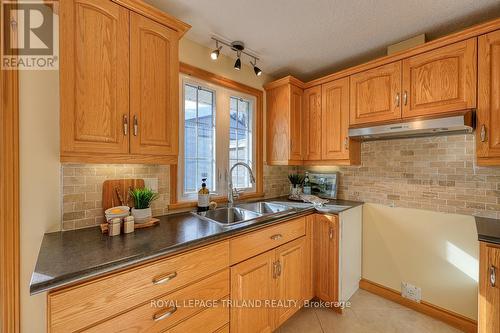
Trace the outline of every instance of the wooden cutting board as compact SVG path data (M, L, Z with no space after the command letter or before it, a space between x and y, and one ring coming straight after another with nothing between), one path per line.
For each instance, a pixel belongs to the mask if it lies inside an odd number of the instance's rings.
M143 188L145 184L143 179L120 179L118 180L108 180L104 181L103 185L102 198L102 206L104 211L109 208L117 206L126 205L133 208L133 201L128 193L130 189L139 188ZM121 200L125 201L122 204Z

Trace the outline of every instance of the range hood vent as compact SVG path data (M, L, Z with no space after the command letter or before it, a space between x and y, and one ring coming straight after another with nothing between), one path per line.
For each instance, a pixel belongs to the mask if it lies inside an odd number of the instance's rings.
M459 134L472 133L474 129L475 115L473 111L468 111L460 115L456 115L433 119L414 120L391 124L359 128L353 128L349 129L349 137L354 139L368 141L366 140L389 139L404 138L441 135Z

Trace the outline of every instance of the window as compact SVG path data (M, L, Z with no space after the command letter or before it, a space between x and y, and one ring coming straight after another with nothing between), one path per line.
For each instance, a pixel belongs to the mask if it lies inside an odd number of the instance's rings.
M183 194L188 195L197 193L201 178L207 178L207 187L212 191L216 188L215 179L215 123L214 92L210 90L197 86L186 84L184 88L184 168L184 182Z
M255 118L254 113L255 97L234 91L186 76L182 78L182 95L183 105L181 111L181 116L180 139L179 164L177 170L177 176L178 201L188 201L195 200L203 178L207 178L207 186L212 194L216 196L226 196L229 179L229 170L235 163L243 162L249 165L256 173L255 160ZM243 166L237 166L233 172L233 186L245 192L256 192L256 186L251 183L249 173Z
M243 162L249 165L252 165L253 153L252 146L252 118L251 120L252 113L250 109L250 101L236 97L230 97L230 104L229 153L229 166L231 167L238 162ZM248 171L243 166L238 166L234 169L233 184L236 188L249 188L252 186Z

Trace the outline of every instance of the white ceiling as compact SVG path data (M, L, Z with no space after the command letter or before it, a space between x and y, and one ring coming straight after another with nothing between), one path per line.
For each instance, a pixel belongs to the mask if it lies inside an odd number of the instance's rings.
M145 0L151 4L192 25L186 37L204 45L214 47L210 37L216 35L232 40L243 40L249 49L256 52L261 59L259 66L267 73L275 77L293 74L304 81L384 55L386 50L386 46L425 32L431 39L500 16L500 0L330 0Z

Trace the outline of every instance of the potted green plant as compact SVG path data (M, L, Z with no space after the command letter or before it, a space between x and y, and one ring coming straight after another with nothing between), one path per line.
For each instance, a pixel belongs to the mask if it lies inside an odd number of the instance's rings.
M300 200L301 186L303 182L304 178L304 176L300 174L290 174L289 173L288 178L291 184L290 187L290 194L289 198L293 200Z
M158 198L159 194L155 192L148 188L136 188L131 190L130 191L130 195L133 199L134 205L131 212L135 222L139 224L148 222L152 219L151 203Z

